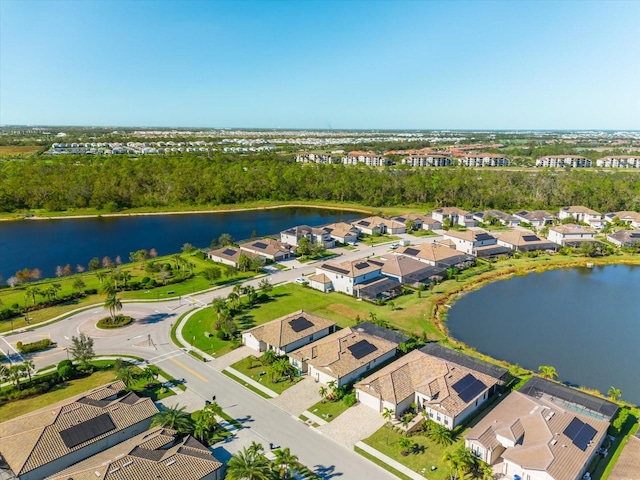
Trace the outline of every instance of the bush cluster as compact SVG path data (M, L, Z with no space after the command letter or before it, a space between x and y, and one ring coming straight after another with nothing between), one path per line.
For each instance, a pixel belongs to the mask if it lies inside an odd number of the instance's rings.
M112 319L111 317L106 317L98 321L97 324L98 328L109 329L113 329L123 327L133 322L133 318L125 315L119 314Z
M26 354L43 350L55 345L56 343L47 338L36 342L28 343L24 344L19 341L16 345L20 353Z

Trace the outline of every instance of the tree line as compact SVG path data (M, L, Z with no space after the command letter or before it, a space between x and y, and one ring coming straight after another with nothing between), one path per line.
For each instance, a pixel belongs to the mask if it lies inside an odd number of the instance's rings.
M565 205L582 204L601 211L640 210L640 172L625 172L526 170L521 171L477 170L466 168L417 169L412 170L389 167L384 169L338 165L304 165L270 154L250 156L216 154L210 158L197 156L94 157L54 158L45 162L41 160L9 161L0 163L0 211L10 212L27 209L45 209L51 211L82 208L95 208L107 211L140 207L202 206L230 205L252 201L330 201L362 204L373 207L408 205L442 206L455 205L469 209L487 209L554 208Z

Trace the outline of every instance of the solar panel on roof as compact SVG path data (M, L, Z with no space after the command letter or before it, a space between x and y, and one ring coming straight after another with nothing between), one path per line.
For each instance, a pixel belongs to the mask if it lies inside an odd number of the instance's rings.
M480 233L476 235L476 239L477 241L488 240L494 238L490 235L485 233Z
M65 445L70 449L110 431L116 428L109 414L105 413L94 418L87 420L67 429L60 431L60 435Z
M523 235L522 237L524 241L530 242L533 241L538 241L541 239L535 235Z
M314 326L314 324L307 319L303 317L299 317L290 321L289 320L289 324L295 333L300 332Z
M355 264L354 267L359 270L364 269L369 267L369 264L366 262L362 262Z
M233 256L236 252L235 250L231 249L226 249L221 253L224 255L229 256Z
M358 360L376 351L377 347L366 340L360 340L360 341L346 348L350 351L354 358Z
M476 378L472 374L468 374L452 386L452 387L456 392L463 402L467 403L478 395L484 390L486 389L486 385L481 381Z
M406 248L403 253L414 256L418 255L420 251L418 249L412 248Z
M360 221L358 224L365 226L369 226L371 223L367 221Z
M578 433L582 428L585 424L581 420L576 417L575 416L562 433L573 441L578 434Z
M576 445L580 450L585 451L590 443L593 439L597 432L595 428L590 425L585 423L581 429L573 440L574 445Z
M338 273L345 275L349 275L349 271L329 264L323 264L321 268Z
M252 245L256 248L263 249L265 249L267 246L268 245L262 242L257 242Z

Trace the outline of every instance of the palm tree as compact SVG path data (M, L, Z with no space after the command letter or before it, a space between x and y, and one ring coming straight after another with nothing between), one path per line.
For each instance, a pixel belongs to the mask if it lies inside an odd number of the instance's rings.
M449 451L445 451L443 456L442 461L448 465L450 473L450 480L454 480L457 476L459 465L459 460L457 456L454 452Z
M145 367L142 373L143 378L147 379L150 382L157 380L158 377L160 373L160 369L154 365L147 365L149 366Z
M621 390L617 388L612 386L608 391L607 393L609 396L613 401L617 401L621 396Z
M189 415L185 410L186 407L181 407L177 405L174 407L167 407L153 417L152 426L162 426L171 429L178 430L179 432L186 433L190 431L191 427L191 419Z
M389 429L391 428L392 424L392 420L394 416L395 411L387 407L385 407L382 413L382 415L386 422L384 425L388 427L386 440L387 446L389 443Z
M401 453L404 455L408 455L408 450L412 443L410 439L407 437L403 436L399 438L398 443L401 449Z
M278 478L282 479L289 478L290 473L299 465L299 460L297 456L291 453L289 447L275 451L275 458L274 462L276 467L278 470Z
M558 377L558 374L556 370L553 366L542 365L538 367L538 370L542 377L547 379L551 379L552 380Z
M104 308L108 309L112 320L115 320L115 312L122 309L122 304L115 294L109 295L106 299L104 304Z
M244 448L231 457L227 464L227 469L226 478L229 480L269 480L271 477L270 461L262 453L256 453L246 448Z
M104 293L108 298L108 296L112 296L116 294L117 293L117 289L113 283L113 282L109 281L105 283L104 283L101 288L103 294Z
M251 445L248 447L247 451L253 454L253 455L264 454L264 446L256 441L252 441Z
M193 421L193 436L200 440L203 443L205 435L209 432L210 428L209 424L202 416Z
M40 294L40 290L36 287L27 287L25 291L25 306L26 304L26 299L30 297L31 297L34 306L36 303L36 295Z
M127 366L119 369L116 375L116 379L124 382L127 387L134 383L137 378L136 373L131 366Z
M265 365L270 365L276 361L277 357L277 355L274 350L266 350L260 359L262 364Z
M32 377L31 378L32 372L36 371L35 370L35 365L33 360L29 359L24 361L23 364L24 371L27 373L29 379L29 383L31 383Z
M227 309L227 305L225 300L223 298L217 297L216 298L215 297L211 303L211 304L213 311L217 314L218 320L220 320L220 316L223 311Z
M203 408L202 413L202 417L208 422L210 426L217 424L216 417L220 417L222 415L223 411L221 407L218 403L214 401L213 403L208 404Z
M325 386L321 386L319 390L319 393L321 397L322 403L325 403L327 394L328 394L328 390Z
M9 378L16 386L18 390L21 390L21 384L20 382L23 376L24 367L18 363L17 365L13 365L8 369L9 374Z
M73 283L73 288L77 290L79 294L84 289L86 285L82 278L76 278Z
M436 443L442 445L449 445L453 444L452 432L444 426L433 422L432 423L429 430L429 437Z

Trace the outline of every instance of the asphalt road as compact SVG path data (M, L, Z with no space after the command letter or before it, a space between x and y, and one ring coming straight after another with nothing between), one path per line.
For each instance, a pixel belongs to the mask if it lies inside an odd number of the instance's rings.
M275 445L291 448L301 462L320 474L321 478L368 479L390 479L395 477L352 451L317 432L266 400L215 370L210 364L201 362L174 345L170 338L171 325L185 312L193 306L207 306L215 297L226 297L232 288L226 287L217 290L180 299L149 303L141 302L125 303L121 313L135 317L135 325L112 331L98 330L94 324L107 313L102 307L98 306L76 314L64 320L39 327L34 330L0 338L0 349L9 353L18 341L29 342L48 337L58 344L57 348L36 354L31 357L37 368L53 365L68 356L66 348L71 345L71 337L83 332L94 339L94 349L97 355L121 354L138 356L156 365L174 377L185 380L186 386L205 400L214 395L226 413L237 419L267 444L272 441ZM285 271L271 269L270 281L274 284L293 281L298 277L315 271L315 265L302 265L294 259L284 263L295 268ZM352 260L372 255L377 256L389 251L389 244L372 247L361 245L357 251L342 250L343 254L336 261ZM412 242L433 241L434 237L412 238ZM246 282L256 287L261 279ZM14 354L12 358L17 362L21 359Z

